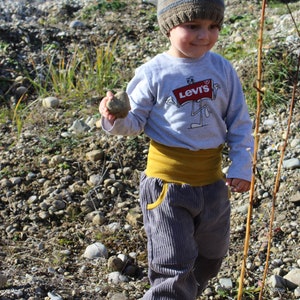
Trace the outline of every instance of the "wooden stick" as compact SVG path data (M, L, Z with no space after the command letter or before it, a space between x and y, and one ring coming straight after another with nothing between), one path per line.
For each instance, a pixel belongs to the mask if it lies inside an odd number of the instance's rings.
M257 154L259 147L259 130L261 113L262 91L261 81L262 71L262 54L263 36L265 15L266 1L267 0L263 0L261 12L261 16L259 36L258 43L258 51L257 74L257 84L256 82L257 98L256 121L254 133L254 148L252 168L252 176L250 189L249 194L249 202L247 218L246 233L244 245L243 259L242 262L241 272L239 280L239 286L237 300L241 300L243 293L243 285L246 267L246 263L249 247L251 227L251 221L252 217L253 205L255 181L255 173L257 161Z
M268 244L266 260L263 277L262 284L259 296L259 300L262 300L265 283L269 265L269 261L271 249L273 233L273 226L275 214L276 199L278 190L279 190L280 184L281 169L285 153L286 147L287 147L291 124L292 120L295 103L295 98L298 81L300 62L300 55L298 55L298 62L296 74L294 83L292 96L290 108L289 113L288 124L286 133L283 146L281 150L281 154L280 159L278 165L272 199L272 207L269 226L268 240Z

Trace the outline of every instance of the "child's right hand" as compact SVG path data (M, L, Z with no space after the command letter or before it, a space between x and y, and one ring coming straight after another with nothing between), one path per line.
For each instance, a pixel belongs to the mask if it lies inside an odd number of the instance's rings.
M101 101L99 105L99 111L102 117L107 119L112 125L117 117L110 113L106 105L108 101L112 99L114 95L113 94L111 91L108 91L106 95Z

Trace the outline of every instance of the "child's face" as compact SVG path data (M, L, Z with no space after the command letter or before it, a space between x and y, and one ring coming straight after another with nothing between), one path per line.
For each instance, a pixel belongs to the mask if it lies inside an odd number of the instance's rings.
M214 46L218 39L219 33L219 27L215 22L210 20L197 19L191 22L181 24L171 29L169 33L169 37L171 44L169 51L170 54L176 57L187 58L198 58L202 56Z

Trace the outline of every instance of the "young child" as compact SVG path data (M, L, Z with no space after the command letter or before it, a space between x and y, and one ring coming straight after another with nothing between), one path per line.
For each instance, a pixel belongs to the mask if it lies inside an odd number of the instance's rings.
M144 300L156 299L163 300L175 299L182 300L193 300L203 291L209 279L216 276L229 246L230 222L230 204L228 198L228 186L234 192L245 192L249 190L251 177L252 125L244 98L240 82L230 63L220 56L210 51L217 41L224 17L224 0L158 0L157 13L160 30L169 38L170 46L168 51L158 55L137 69L134 77L128 85L127 92L130 98L131 110L126 118L120 119L111 114L106 107L106 103L113 95L110 91L101 102L99 108L102 118L102 127L106 132L116 135L139 135L143 130L150 139L150 144L146 170L141 174L140 189L140 199L148 241L149 276L151 287L144 296ZM228 146L231 161L226 180L221 170L222 149L225 142Z

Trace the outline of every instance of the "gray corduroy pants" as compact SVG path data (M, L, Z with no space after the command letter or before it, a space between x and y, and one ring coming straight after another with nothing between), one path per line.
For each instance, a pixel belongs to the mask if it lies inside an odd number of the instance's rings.
M151 287L144 296L142 300L194 300L205 287L209 279L217 275L224 256L229 248L230 222L230 203L228 197L228 189L223 179L207 186L195 187L185 184L163 183L160 179L148 177L142 172L140 187L140 198L144 221L144 225L148 240L149 279Z

